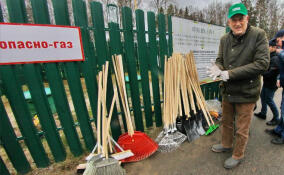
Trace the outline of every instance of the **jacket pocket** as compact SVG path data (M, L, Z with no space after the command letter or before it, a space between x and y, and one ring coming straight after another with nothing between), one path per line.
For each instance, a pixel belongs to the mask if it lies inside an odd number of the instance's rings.
M227 95L231 95L235 96L240 94L241 90L241 88L240 83L239 85L237 81L232 81L230 82L224 82L224 91Z
M260 80L257 78L258 79L254 79L247 81L247 83L242 84L241 90L242 88L242 95L243 93L244 97L248 97L257 96L260 94L261 86Z

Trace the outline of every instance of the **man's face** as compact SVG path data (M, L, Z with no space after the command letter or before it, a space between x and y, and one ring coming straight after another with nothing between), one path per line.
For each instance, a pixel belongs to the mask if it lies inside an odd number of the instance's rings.
M276 46L269 46L269 49L270 53L273 52L275 52L277 48Z
M235 15L228 20L228 24L231 29L232 30L234 35L239 36L243 35L246 31L248 24L248 18L249 20L248 16L246 16L241 14L237 14Z
M279 36L276 40L277 47L278 45L281 49L282 47L282 41L284 40L284 36L280 37Z

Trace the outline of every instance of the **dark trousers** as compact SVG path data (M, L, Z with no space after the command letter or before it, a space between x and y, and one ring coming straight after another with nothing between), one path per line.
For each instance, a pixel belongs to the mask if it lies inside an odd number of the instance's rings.
M261 114L266 115L267 113L267 106L269 106L273 114L273 118L274 120L278 120L279 116L279 112L273 98L274 98L275 91L278 89L273 89L265 87L262 87L261 93L260 98L261 96L261 102L262 106L261 110Z

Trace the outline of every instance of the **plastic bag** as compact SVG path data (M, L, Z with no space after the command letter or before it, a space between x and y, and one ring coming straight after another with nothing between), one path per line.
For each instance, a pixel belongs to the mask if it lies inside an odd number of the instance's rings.
M216 99L212 100L206 100L206 104L210 114L212 116L215 118L218 118L220 115L222 111L221 104L221 102Z

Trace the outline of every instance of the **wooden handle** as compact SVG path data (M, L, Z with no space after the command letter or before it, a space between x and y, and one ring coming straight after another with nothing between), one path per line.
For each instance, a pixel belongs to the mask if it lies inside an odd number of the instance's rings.
M114 152L112 150L112 146L110 136L110 125L113 112L115 101L116 103L117 93L117 89L115 89L114 94L111 105L107 121L106 129L107 128L106 130L108 139L108 141L110 152Z
M187 84L186 82L187 86L187 90L189 94L190 104L191 108L194 113L195 114L196 114L196 110L195 103L192 91L193 91L192 85L190 84L189 79L192 79L191 74L188 67L188 64L185 64L185 70L187 74L186 73L187 77L186 78L187 82L186 80Z
M122 104L126 119L127 126L128 132L128 134L132 136L134 133L134 131L132 123L131 116L128 103L126 90L124 76L123 65L122 61L122 57L119 55L114 58L113 56L113 64L115 72L117 83L119 90L119 91L121 98Z
M102 72L99 72L99 76L98 89L98 95L97 110L97 133L98 149L98 154L102 153L101 152L101 102L102 88L101 83L102 85Z
M163 117L164 127L167 128L169 127L168 116L169 116L168 105L169 88L168 79L168 60L169 59L165 58L164 67L164 102L163 107L164 105L163 110Z
M186 75L185 64L184 59L181 59L181 84L182 98L184 110L186 116L189 117L190 115L189 103L188 98L189 96L187 88L188 85L186 79L187 78Z
M105 65L104 67L103 65L103 88L102 99L103 109L102 116L103 122L102 122L104 127L103 128L103 148L105 157L108 159L107 142L107 134L106 127L105 127L107 123L105 122L107 122L106 113L107 112L106 101L107 84L108 72L108 60Z
M190 78L188 79L194 91L197 102L199 104L202 111L209 126L212 124L209 121L210 115L208 118L208 113L204 104L204 98L200 88L198 77L196 72L196 68L194 64L195 64L192 59L191 55L187 54L186 59L187 57L187 65L191 65L191 68L189 70L190 76L191 74L192 79Z
M193 66L193 70L196 70L194 71L195 75L196 82L198 82L198 86L197 86L199 93L200 96L203 104L202 104L206 110L208 116L212 124L214 124L214 121L213 121L208 109L207 110L206 102L201 90L199 83L199 79L197 73L197 69L195 64L193 52L190 52L190 58Z

